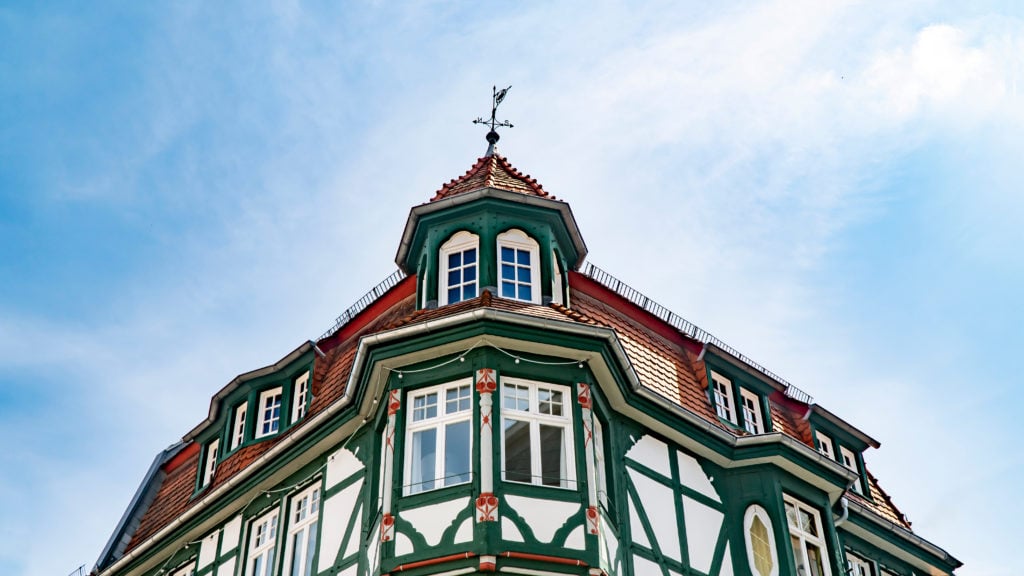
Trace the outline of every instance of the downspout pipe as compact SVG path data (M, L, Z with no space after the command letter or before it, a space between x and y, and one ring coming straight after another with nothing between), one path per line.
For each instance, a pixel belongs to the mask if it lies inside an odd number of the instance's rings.
M834 525L837 529L838 528L847 521L849 516L849 502L848 497L844 496L840 498L839 503L842 511L840 517L835 520Z

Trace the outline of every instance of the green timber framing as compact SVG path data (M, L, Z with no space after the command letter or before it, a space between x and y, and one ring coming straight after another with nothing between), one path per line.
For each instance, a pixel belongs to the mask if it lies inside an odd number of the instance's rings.
M486 365L499 373L570 385L579 380L594 385L598 417L605 422L606 441L611 452L607 462L618 462L630 440L643 430L698 458L723 495L721 509L726 519L721 546L730 543L731 563L742 575L744 563L740 517L747 503L758 502L773 514L776 542L787 542L781 504L782 493L789 493L820 509L829 531L834 574L842 564L843 544L836 535L832 510L854 478L851 472L801 443L778 432L737 438L642 387L612 329L483 308L421 324L415 324L362 338L344 398L325 412L312 416L320 421L287 437L291 442L268 452L260 463L204 497L204 504L152 537L163 546L140 546L135 553L117 562L110 574L156 574L161 567L176 566L191 554L187 541L215 530L242 510L244 527L266 507L287 497L260 495L303 480L307 471L323 467L325 457L345 442L364 459L378 452L385 388L423 386L465 376ZM867 533L858 537L876 547L879 553L919 567L923 562L955 569L946 557L931 553L921 544L870 521L871 511L853 511L846 525ZM402 559L389 557L391 543L384 543L384 572L414 564L418 558L497 552L498 534L475 534L472 546L441 545ZM626 474L627 467L655 478L639 464L627 461L625 467L611 466L610 475L612 514L621 514L626 499L638 496ZM585 478L582 458L575 458L582 489L574 493L550 488L501 483L504 493L559 499L583 498ZM475 483L403 498L396 492L396 512L431 499L471 495L478 489ZM395 371L419 369L459 355L474 346L479 348L465 357L466 362L453 363L425 377L398 383ZM531 360L584 361L584 370L574 366L554 370L520 363L488 346L499 347ZM519 545L521 550L566 556L558 545L527 541ZM590 567L599 565L597 546L588 540L585 552L570 557ZM377 478L366 479L360 499L367 511L376 499ZM664 573L704 574L687 566L683 557L679 563L663 562ZM375 519L364 514L360 531L364 543L372 542ZM539 568L546 561L526 558L507 558L503 565ZM338 574L356 560L347 557L320 574ZM312 353L312 344L305 344L291 366L299 364ZM576 449L580 450L579 413L575 406ZM445 566L446 570L474 564L466 558ZM411 576L433 570L429 565L407 569ZM618 541L630 543L629 526L623 526ZM655 548L639 552L652 560L660 556ZM474 452L474 471L480 470L479 454ZM503 516L515 516L506 505L500 512ZM723 560L721 552L716 552L716 568ZM367 471L378 468L365 459ZM181 550L169 558L168 550ZM244 549L244 535L237 548Z

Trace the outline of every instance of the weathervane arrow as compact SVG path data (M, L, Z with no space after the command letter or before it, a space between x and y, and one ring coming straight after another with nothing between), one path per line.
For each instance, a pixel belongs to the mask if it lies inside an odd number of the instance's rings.
M492 110L489 121L479 117L472 122L475 124L482 124L490 128L486 138L489 144L486 156L492 156L495 151L495 146L500 137L494 128L498 127L507 127L511 128L514 126L507 120L499 122L496 119L496 113L498 106L502 103L511 87L511 85L499 91L494 85L492 88Z

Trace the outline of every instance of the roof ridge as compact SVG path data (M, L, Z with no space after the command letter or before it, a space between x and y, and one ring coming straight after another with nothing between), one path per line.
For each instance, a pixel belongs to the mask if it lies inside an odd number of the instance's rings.
M478 158L474 165L461 176L446 183L440 188L430 200L432 202L462 193L485 188L495 188L530 195L554 199L542 186L537 180L528 174L524 174L516 168L503 155L495 154Z

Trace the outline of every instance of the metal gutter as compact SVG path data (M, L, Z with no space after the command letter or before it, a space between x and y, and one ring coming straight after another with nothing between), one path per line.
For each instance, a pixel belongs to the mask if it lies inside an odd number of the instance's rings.
M566 224L578 256L573 269L578 269L583 263L588 251L569 204L562 201L489 187L457 194L434 202L430 202L413 207L410 212L395 259L396 264L407 274L413 274L403 264L408 254L419 218L423 216L469 203L484 198L491 198L538 207L556 210L560 213Z
M848 505L851 512L855 513L860 517L870 522L876 526L925 551L939 559L955 569L963 565L963 563L938 546L922 538L911 531L879 516L856 501L851 500ZM844 529L852 532L853 525L849 523ZM857 536L866 537L859 533Z

